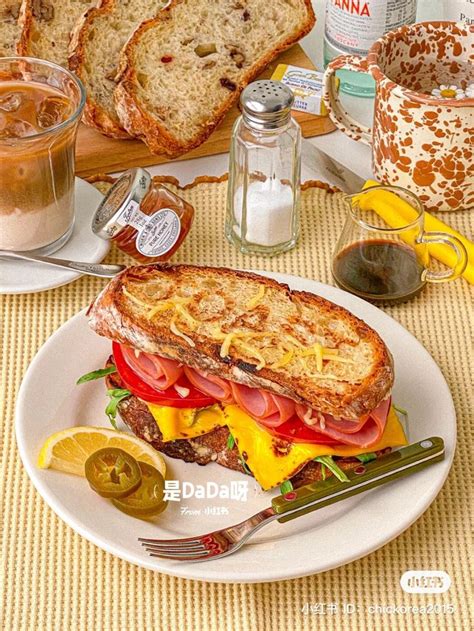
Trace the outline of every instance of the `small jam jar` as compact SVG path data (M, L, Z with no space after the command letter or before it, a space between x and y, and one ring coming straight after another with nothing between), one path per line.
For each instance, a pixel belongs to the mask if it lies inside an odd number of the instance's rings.
M194 208L188 203L163 186L154 184L148 171L141 168L134 168L127 171L116 181L102 201L93 218L92 229L95 234L106 240L112 239L120 249L142 263L150 263L169 259L179 247L189 231L194 217Z

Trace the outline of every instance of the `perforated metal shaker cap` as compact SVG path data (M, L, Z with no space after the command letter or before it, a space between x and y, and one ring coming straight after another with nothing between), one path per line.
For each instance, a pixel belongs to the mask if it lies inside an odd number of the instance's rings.
M291 91L286 85L279 81L269 80L260 80L249 84L242 92L240 101L244 118L249 125L258 129L275 129L286 124L290 117L294 97Z

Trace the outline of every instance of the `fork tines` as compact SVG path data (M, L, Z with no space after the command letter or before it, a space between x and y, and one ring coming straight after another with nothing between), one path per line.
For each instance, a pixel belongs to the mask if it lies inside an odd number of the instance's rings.
M145 549L152 557L157 557L184 560L196 560L213 555L213 551L208 549L202 541L198 538L193 538L173 540L163 540L140 538L139 539Z

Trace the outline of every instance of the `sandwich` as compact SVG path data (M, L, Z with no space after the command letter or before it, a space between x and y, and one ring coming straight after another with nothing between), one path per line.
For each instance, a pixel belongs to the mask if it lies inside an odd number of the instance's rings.
M334 474L344 480L344 471L408 442L390 399L394 376L392 356L381 338L372 328L345 309L315 294L292 290L277 281L251 273L222 268L158 264L128 268L109 283L88 310L89 325L98 334L111 340L112 352L104 371L113 406L130 430L167 456L202 465L213 463L253 476L264 490L283 485L287 490Z

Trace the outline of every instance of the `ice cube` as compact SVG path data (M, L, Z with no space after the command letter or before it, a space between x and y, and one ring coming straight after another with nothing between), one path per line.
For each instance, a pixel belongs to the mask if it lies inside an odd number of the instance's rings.
M20 138L33 135L38 132L33 125L26 121L18 119L8 120L3 124L2 117L0 114L0 139L9 139Z
M48 96L41 101L37 113L37 123L40 128L47 129L61 123L67 116L68 102L63 98L52 96Z
M13 112L17 111L20 107L22 103L23 96L21 92L10 92L0 96L0 110L7 112Z

